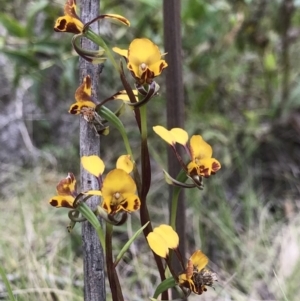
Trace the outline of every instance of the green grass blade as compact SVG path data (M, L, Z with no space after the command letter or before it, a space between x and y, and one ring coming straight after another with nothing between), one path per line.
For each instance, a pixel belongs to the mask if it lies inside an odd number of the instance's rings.
M10 301L16 301L16 300L14 296L8 279L7 278L5 273L4 270L0 264L0 274L6 288L9 298Z
M132 243L141 233L146 226L147 226L149 222L148 222L136 232L132 237L124 246L118 255L114 264L116 267L117 265L121 259Z
M160 283L156 289L156 290L153 296L154 299L157 299L159 295L168 289L176 286L177 284L174 278L172 277L165 279L164 281Z

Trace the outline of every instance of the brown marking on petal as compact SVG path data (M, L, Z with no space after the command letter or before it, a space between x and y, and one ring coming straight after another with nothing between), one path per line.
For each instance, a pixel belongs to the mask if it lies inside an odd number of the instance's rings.
M218 162L213 162L212 165L212 170L214 173L218 171L221 167L219 163L218 165Z
M133 206L134 210L138 210L140 207L140 203L138 199L135 199L134 202L134 208Z
M68 23L65 31L68 32L72 33L77 34L81 33L81 30L78 29L75 23Z
M204 167L206 166L203 165L199 166L200 170L200 175L202 175L207 178L210 176L209 169L210 168L206 168Z
M74 105L70 110L69 113L72 114L76 115L78 111L79 107L78 105Z
M189 174L191 177L196 176L201 172L199 170L199 173L196 167L194 167L194 168L190 170Z
M71 191L70 189L70 185L75 182L75 177L73 173L68 173L68 176L64 179L63 179L57 184L56 188L59 195L70 195L76 197L77 193L76 192L76 182L75 184L74 191Z
M52 206L57 207L58 205L58 201L54 199L53 199L50 201L49 202Z
M73 208L74 207L70 205L69 202L65 201L67 200L62 200L61 205L63 207L69 208Z
M120 206L119 205L111 204L110 203L111 213L112 214L113 214L119 211L120 210Z
M67 22L66 19L61 19L59 23L59 24L54 27L54 30L58 32L64 31L66 30L66 26Z
M102 206L102 208L106 210L107 212L108 210L108 208L106 204L104 203Z
M164 68L165 65L164 62L161 62L161 63L159 67L160 73L161 73Z
M122 207L126 210L128 206L128 201L124 201L123 203L122 201Z

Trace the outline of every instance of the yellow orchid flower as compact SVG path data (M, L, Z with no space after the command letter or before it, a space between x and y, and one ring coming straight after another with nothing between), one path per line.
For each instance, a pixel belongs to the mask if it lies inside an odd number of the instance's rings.
M148 234L147 239L149 245L153 252L160 256L161 257L165 258L167 257L169 253L169 249L175 249L178 247L179 243L179 238L178 234L174 231L172 227L168 225L163 224L158 227L154 228L153 231Z
M139 209L141 204L139 197L135 194L137 189L136 185L134 181L130 175L125 171L121 169L114 169L107 174L103 182L103 185L101 190L102 192L103 201L102 206L109 214L113 214L123 210L127 212L131 212L135 211Z
M76 191L76 181L75 177L73 173L68 173L68 176L64 179L63 179L56 185L57 195L52 197L49 201L50 205L51 205L58 208L60 207L73 208L73 204L75 199L78 194Z
M77 115L81 113L85 118L85 120L89 116L84 114L89 110L86 109L90 109L90 113L94 111L96 107L96 105L93 101L91 96L92 92L92 84L91 79L89 75L87 75L84 79L82 84L78 87L75 93L75 98L76 102L70 106L69 113L72 114Z
M84 79L82 84L78 87L75 93L75 102L70 106L69 113L75 115L81 114L85 120L93 126L97 134L103 135L107 135L109 132L109 127L103 124L107 121L105 121L100 117L96 111L96 104L93 99L91 95L92 95L92 84L91 79L88 74Z
M139 39L134 39L129 46L128 50L121 49L115 46L112 50L126 58L127 63L127 67L131 72L133 76L137 81L140 84L148 83L149 84L152 82L153 78L161 74L161 73L168 65L165 60L161 59L162 55L157 45L148 39L144 38Z
M209 270L205 268L209 261L206 255L201 251L197 249L192 255L188 261L187 268L186 266L186 271L178 276L178 281L180 286L188 288L196 294L200 295L204 292L207 291L206 286L212 286L215 280L217 282L217 275Z
M76 12L76 0L67 0L67 1L64 7L64 16L59 17L56 21L55 23L54 30L58 32L67 32L71 33L78 34L83 32L85 26L79 17ZM128 26L130 26L130 22L124 17L120 15L116 14L103 14L105 15L100 15L86 24L86 26L87 26L94 22L98 20L107 18L116 20Z
M135 182L128 173L132 171L133 167L133 164L130 159L130 155L124 155L119 158L117 162L117 168L109 172L102 181L102 177L105 167L103 161L98 156L92 155L94 156L83 156L81 160L83 167L90 173L97 177L99 185L99 191L89 191L85 194L95 195L99 195L103 197L102 206L109 214L114 214L120 211L130 212L138 210L140 207L140 198L135 194L137 189Z
M67 1L64 7L64 16L59 17L56 21L55 23L54 30L60 32L67 32L71 33L78 34L83 32L84 25L80 18L79 17L76 12L76 1L74 0L67 0Z
M183 162L183 167L187 172L188 175L192 178L196 176L207 177L211 175L216 173L221 167L219 161L212 157L212 147L206 142L203 139L200 135L193 135L190 140L189 145L187 144L188 140L188 136L187 132L180 128L175 128L168 130L161 126L153 127L154 132L160 136L164 140L171 145L175 152L181 164L182 162L181 157L176 149L176 143L183 145L191 160L186 166Z

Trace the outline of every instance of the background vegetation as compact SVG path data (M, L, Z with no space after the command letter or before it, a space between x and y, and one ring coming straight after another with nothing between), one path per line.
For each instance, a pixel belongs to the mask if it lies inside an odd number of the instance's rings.
M188 256L197 248L201 248L211 259L210 267L219 274L220 282L201 297L193 296L189 299L216 300L282 300L298 301L300 265L299 167L300 163L300 89L299 82L300 14L300 1L284 0L184 0L182 4L182 24L184 69L186 128L190 134L199 133L214 147L214 155L222 164L222 171L205 183L204 193L194 190L188 192L187 226ZM79 169L78 138L78 118L68 115L67 111L73 100L75 90L78 85L77 58L72 51L68 34L55 34L52 29L54 21L62 13L64 1L38 0L34 1L0 0L0 69L1 73L0 110L0 213L0 262L19 300L82 300L82 272L80 227L76 227L72 234L68 234L65 227L68 222L65 210L56 210L48 205L47 201L55 192L56 183L70 171L77 173ZM135 37L147 37L162 46L162 0L120 1L101 0L101 11L124 14L132 22L129 29L102 22L101 31L111 46L126 46ZM119 269L123 285L126 289L125 298L129 300L144 300L151 295L158 280L158 272L150 264L144 239L140 238L132 247ZM162 180L161 168L165 167L166 145L152 134L150 138L153 158L153 184L150 194L149 206L154 219L159 223L168 221L167 186ZM104 99L122 87L110 64L106 64L102 73L100 94ZM165 124L164 107L163 78L159 78L162 94L149 104L150 125ZM112 163L119 154L119 136L112 128L110 136L102 138L102 157ZM117 251L138 227L137 217L133 214L126 225L116 229L115 247ZM129 110L122 118L134 140L136 133ZM4 284L0 279L0 299L7 299Z

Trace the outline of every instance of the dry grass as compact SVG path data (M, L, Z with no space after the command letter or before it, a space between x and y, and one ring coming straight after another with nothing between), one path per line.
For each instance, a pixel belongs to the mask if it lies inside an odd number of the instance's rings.
M189 245L188 252L192 253L194 245L206 251L208 243L214 240L215 246L210 267L219 274L219 280L214 289L209 288L207 293L201 296L191 295L190 300L218 301L231 300L241 301L276 300L298 301L300 290L298 283L300 260L300 216L292 211L283 219L276 219L267 205L256 208L258 213L257 220L253 220L241 229L237 229L238 222L228 220L228 213L225 207L226 200L214 210L205 209L204 201L189 201L197 199L198 191L194 191L188 198L189 208L187 213ZM82 264L80 244L80 229L78 225L71 235L66 232L67 219L66 210L54 209L47 204L48 198L54 193L56 183L63 176L38 168L30 172L20 172L11 178L11 182L3 187L0 203L1 220L0 261L10 281L17 300L75 300L82 300ZM118 269L126 300L145 300L153 294L154 288L159 284L158 273L142 236L131 247ZM126 240L138 227L138 215L132 215L126 225L116 229L114 245L117 253ZM150 203L150 209L157 221L167 222L167 203L162 203L160 209ZM0 280L0 299L6 300L5 286ZM202 237L214 233L213 237ZM234 205L231 212L234 219ZM256 196L252 190L252 198Z

